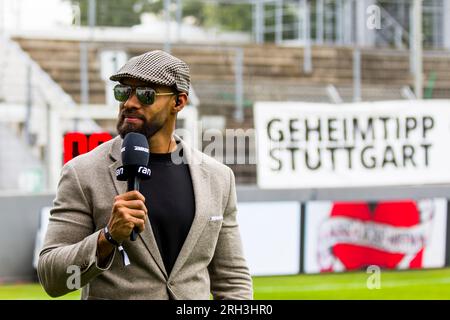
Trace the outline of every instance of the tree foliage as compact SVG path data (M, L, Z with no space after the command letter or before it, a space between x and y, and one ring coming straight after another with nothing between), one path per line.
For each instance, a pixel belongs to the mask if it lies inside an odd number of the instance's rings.
M137 6L136 3L140 1L134 0L97 0L95 9L96 13L95 18L95 24L98 26L132 26L140 23L139 13L135 11ZM80 19L81 25L88 25L89 21L88 20L89 0L68 0L74 5L80 6Z
M250 31L252 27L252 9L250 4L230 4L210 1L192 0L182 0L182 9L183 17L190 17L198 26L215 27L225 30ZM152 13L156 15L162 16L164 8L164 0L96 0L96 26L132 26L140 23L140 14L145 13ZM79 6L81 15L80 20L82 25L88 25L88 14L89 0L67 0L73 4ZM176 0L171 0L172 5L170 9L173 17L176 9Z

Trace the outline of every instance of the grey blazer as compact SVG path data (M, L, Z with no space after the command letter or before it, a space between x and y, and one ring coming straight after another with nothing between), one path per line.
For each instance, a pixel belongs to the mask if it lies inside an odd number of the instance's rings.
M147 218L145 231L140 234L135 242L125 241L123 246L132 264L123 266L120 254L116 251L106 268L100 268L97 263L96 252L97 241L100 231L109 222L114 196L126 192L126 182L116 181L115 171L121 164L120 149L123 141L119 136L86 154L78 156L66 164L63 168L43 248L40 254L38 266L38 276L47 293L54 297L63 295L74 290L73 265L80 268L80 284L82 288L82 299L209 299L211 292L214 299L252 299L253 295L251 278L243 253L240 235L236 218L236 192L233 172L226 166L198 151L190 148L178 137L189 165L194 191L196 209L193 223L171 273L167 274L150 225Z

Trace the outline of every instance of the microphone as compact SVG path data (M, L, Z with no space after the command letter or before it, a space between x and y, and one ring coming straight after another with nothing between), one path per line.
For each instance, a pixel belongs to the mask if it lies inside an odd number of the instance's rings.
M151 175L151 170L147 167L149 160L149 146L147 138L142 134L133 132L129 132L124 138L121 150L122 166L116 170L116 178L120 181L127 181L127 192L130 191L135 190L139 191L139 187L140 181L149 179ZM130 240L135 241L139 230L135 227L130 234Z

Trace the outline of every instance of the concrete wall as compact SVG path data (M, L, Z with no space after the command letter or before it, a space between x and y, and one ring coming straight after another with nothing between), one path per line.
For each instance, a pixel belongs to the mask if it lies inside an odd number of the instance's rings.
M39 195L37 196L0 196L0 283L5 282L30 281L36 280L36 274L32 265L36 235L39 225L39 215L41 208L51 205L55 195Z

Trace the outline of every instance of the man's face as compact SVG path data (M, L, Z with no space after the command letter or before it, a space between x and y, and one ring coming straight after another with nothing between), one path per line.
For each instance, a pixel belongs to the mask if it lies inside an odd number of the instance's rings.
M150 87L156 90L156 92L161 93L172 92L171 88L163 86L155 85L135 79L122 79L122 84L133 86L133 91L127 101L120 103L120 109L117 127L117 131L123 139L127 133L132 132L140 133L144 135L149 139L151 137L162 128L163 128L167 121L170 113L170 102L174 99L175 95L169 96L156 96L153 104L149 105L145 105L140 102L136 96L135 87Z

